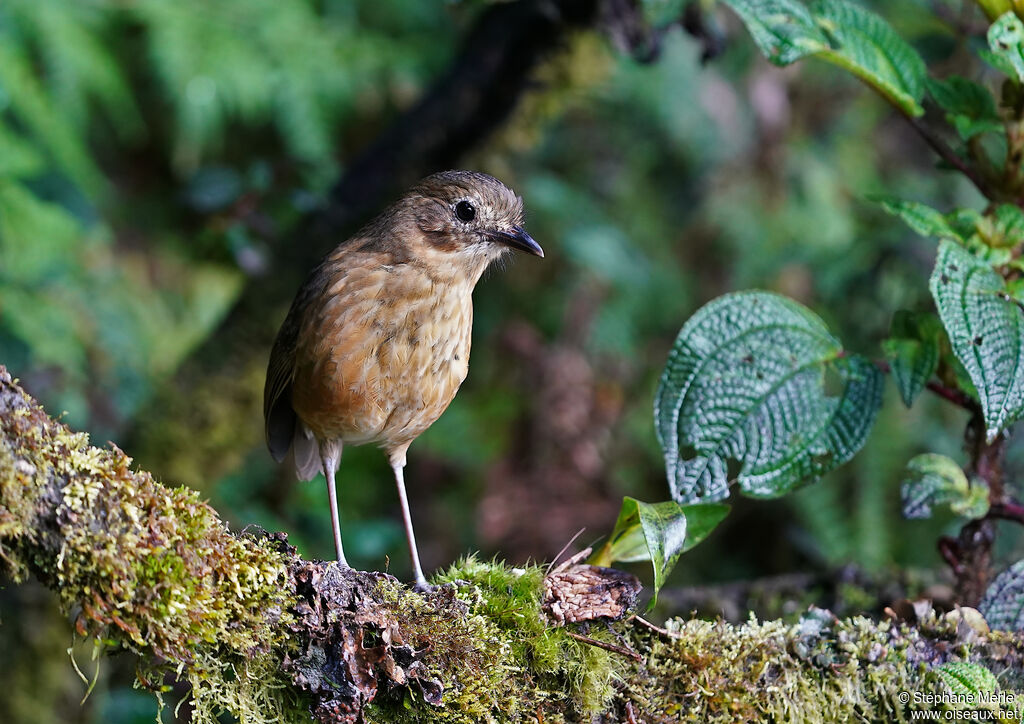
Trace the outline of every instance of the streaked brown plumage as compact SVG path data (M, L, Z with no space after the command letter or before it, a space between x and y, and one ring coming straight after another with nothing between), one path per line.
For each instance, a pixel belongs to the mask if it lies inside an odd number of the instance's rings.
M265 385L264 410L268 448L279 463L293 447L298 478L308 480L323 470L327 479L338 560L346 565L338 520L334 478L344 444L376 444L387 453L396 479L417 584L424 585L406 499L403 473L408 445L443 413L467 375L472 323L472 290L488 265L513 247L543 257L541 248L522 228L522 200L495 178L474 172L450 171L427 177L349 240L342 243L314 269L300 289L273 345Z

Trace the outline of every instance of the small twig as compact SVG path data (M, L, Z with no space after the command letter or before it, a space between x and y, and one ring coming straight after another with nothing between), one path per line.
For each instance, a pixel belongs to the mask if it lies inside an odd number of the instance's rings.
M643 662L643 657L639 654L631 649L602 641L570 631L565 631L569 636L575 639L588 644L630 657L639 662Z
M585 527L578 530L550 562L546 571L546 575L550 573L552 568L558 560L586 529ZM592 549L587 548L588 553Z
M1008 520L1024 524L1024 504L1013 500L1008 500L994 503L990 507L986 517Z
M628 701L626 703L625 710L627 718L627 724L637 724L637 720L633 709L632 702Z
M670 639L679 639L681 636L665 629L657 626L647 621L638 615L634 615L627 619L627 623L630 621L637 621L652 630Z
M940 554L956 576L960 576L962 572L963 568L960 558L959 546L956 539L949 536L942 536L938 542L938 549Z
M930 381L926 383L926 388L930 391L948 401L953 403L966 410L973 412L977 410L977 403L970 396L959 390L947 386L937 381Z

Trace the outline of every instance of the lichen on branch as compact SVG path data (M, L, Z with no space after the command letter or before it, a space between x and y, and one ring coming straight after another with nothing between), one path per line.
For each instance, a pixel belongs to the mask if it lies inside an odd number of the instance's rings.
M34 575L56 592L78 635L94 637L111 651L130 650L139 657L139 682L160 694L174 678L189 682L193 722L213 724L225 710L246 724L270 722L499 722L738 721L907 720L915 705L900 694L941 693L948 684L936 673L949 664L985 667L1005 689L1019 692L1024 684L1024 638L1019 634L991 632L973 608L942 616L923 608L914 622L839 619L816 609L796 623L752 620L742 625L677 618L660 629L633 617L618 621L551 616L555 572L572 582L574 595L594 584L595 595L602 595L601 569L573 572L536 566L518 568L467 558L437 577L438 588L422 596L383 574L354 572L334 564L301 560L282 534L232 534L214 510L189 489L161 486L118 449L100 449L48 416L0 367L0 567L17 580Z

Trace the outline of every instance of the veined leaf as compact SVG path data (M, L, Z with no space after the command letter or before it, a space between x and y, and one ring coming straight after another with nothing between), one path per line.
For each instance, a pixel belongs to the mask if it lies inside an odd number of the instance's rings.
M1006 631L1024 631L1024 561L1022 559L1000 574L989 586L980 604L979 609L992 629Z
M944 238L964 242L974 231L973 224L967 225L962 218L954 217L954 214L946 215L939 211L922 203L886 196L876 196L871 199L877 201L885 211L903 220L909 227L922 236Z
M996 59L996 63L1001 70L1011 69L1016 76L1018 81L1024 81L1024 23L1012 12L1007 12L996 20L990 27L987 36L990 47Z
M938 367L941 349L940 344L942 329L940 322L932 315L922 315L904 311L895 313L890 331L890 338L884 341L882 345L904 404L909 407L924 388L929 379L934 375Z
M857 355L847 355L816 314L789 299L765 291L728 294L705 305L683 327L673 347L656 394L655 412L657 434L664 452L672 497L683 503L721 500L729 495L728 486L734 479L748 496L775 497L814 480L849 459L863 445L881 402L882 375L870 361Z
M929 94L946 113L946 120L956 128L958 133L963 140L967 140L976 135L990 131L1002 131L1003 123L998 114L993 96L987 88L973 81L957 76L951 76L944 80L927 79L926 83Z
M796 0L724 0L728 5L740 16L758 47L771 63L782 66L790 64L808 55L819 53L828 49L828 39L819 28L807 7Z
M932 514L933 505L949 504L954 513L971 519L980 518L989 511L989 488L980 479L970 483L960 466L947 456L935 454L923 454L915 457L908 462L904 481L901 487L903 514L906 518L914 519L929 518Z
M830 50L822 54L823 58L852 72L905 112L914 116L924 114L920 102L924 93L924 83L927 73L924 62L918 53L892 29L886 21L876 14L848 0L817 0L811 7L813 13L832 41Z
M956 698L966 702L973 702L978 700L980 694L994 695L1000 689L999 684L994 674L982 665L970 662L960 661L951 661L934 668L931 673L945 684ZM962 705L958 708L970 709L973 713L977 711L974 705L966 706Z
M926 70L923 60L880 16L849 0L817 0L809 8L796 0L724 0L743 20L757 45L769 60L778 65L786 65L813 54L849 71L871 86L906 113L917 116L923 113L920 103L923 96Z
M1019 418L1024 408L1024 318L1020 307L1011 296L1004 280L985 262L954 243L942 241L930 283L931 291L954 352L968 373L978 393L990 443L1003 430Z

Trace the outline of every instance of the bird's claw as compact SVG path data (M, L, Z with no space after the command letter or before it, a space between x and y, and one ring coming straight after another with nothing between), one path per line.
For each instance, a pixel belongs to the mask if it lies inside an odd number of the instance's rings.
M412 589L413 591L421 594L426 594L431 593L437 590L440 586L433 585L424 580L414 582Z

